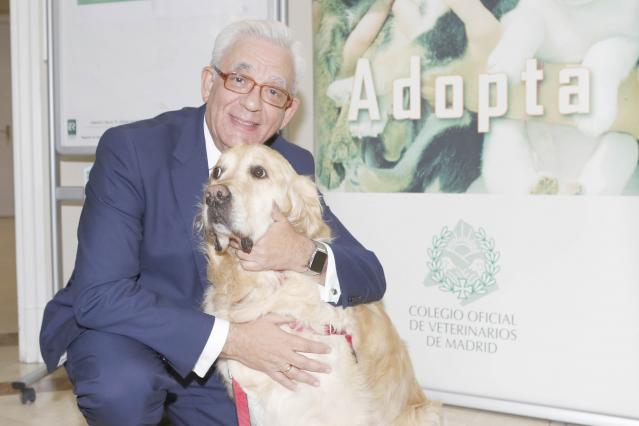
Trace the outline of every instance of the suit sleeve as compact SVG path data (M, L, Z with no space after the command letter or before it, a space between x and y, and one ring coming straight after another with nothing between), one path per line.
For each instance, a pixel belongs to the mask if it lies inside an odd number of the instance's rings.
M334 256L341 294L337 304L345 307L381 300L386 290L386 283L383 269L375 254L360 244L332 212L321 197L323 212L323 218L330 227L333 235L333 240L330 244ZM312 156L307 152L309 165L301 172L309 171L310 176L315 177L314 162Z
M92 169L86 189L86 197L78 229L78 249L73 277L69 289L74 292L74 312L77 323L83 327L126 336L141 342L158 352L183 376L188 375L196 362L206 342L214 323L214 318L200 311L195 307L184 307L140 284L138 280L141 272L140 248L143 237L143 223L145 214L145 196L136 153L133 144L128 141L126 132L118 129L111 129L102 137L96 153L96 161Z
M375 254L364 247L355 239L328 207L322 202L324 209L324 220L330 225L334 239L330 245L334 255L337 273L341 290L341 294L338 304L346 307L380 300L385 293L386 283L383 269Z

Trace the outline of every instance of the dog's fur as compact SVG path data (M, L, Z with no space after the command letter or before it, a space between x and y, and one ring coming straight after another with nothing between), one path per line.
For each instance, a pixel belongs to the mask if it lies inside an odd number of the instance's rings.
M515 9L505 15L502 21L504 31L501 40L488 59L491 72L506 72L513 81L518 82L526 60L535 57L545 61L559 63L581 63L591 71L591 114L574 116L576 128L533 121L524 122L504 119L494 121L492 131L485 137L482 172L488 192L508 193L583 194L620 194L637 166L639 151L635 138L627 134L608 132L616 117L619 85L628 75L639 59L639 3L635 0L521 0Z
M243 249L249 251L253 243L263 235L272 222L271 212L275 202L297 231L312 239L330 242L330 228L322 221L320 201L316 187L310 178L297 175L289 163L277 152L266 146L237 146L223 153L206 188L201 211L201 225L209 260L208 277L212 285L205 295L204 308L206 312L233 322L251 321L269 313L287 314L295 318L300 326L293 330L284 325L283 330L326 343L333 349L328 355L308 355L332 366L332 373L320 376L320 387L301 385L293 393L261 372L253 370L236 361L219 359L216 368L228 385L231 377L236 379L249 396L252 425L384 425L439 425L438 406L427 399L415 378L408 353L380 302L361 305L345 309L321 302L318 286L311 277L295 272L251 272L243 270L237 258L227 250L230 236L235 236L241 240ZM351 334L353 349L342 335L324 335L326 325Z

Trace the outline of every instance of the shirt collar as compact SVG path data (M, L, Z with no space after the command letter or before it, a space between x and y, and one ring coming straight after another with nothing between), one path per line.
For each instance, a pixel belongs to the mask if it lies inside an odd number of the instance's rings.
M206 153L208 166L209 174L217 162L221 154L219 150L215 144L211 135L205 119L203 121L203 127L205 142Z

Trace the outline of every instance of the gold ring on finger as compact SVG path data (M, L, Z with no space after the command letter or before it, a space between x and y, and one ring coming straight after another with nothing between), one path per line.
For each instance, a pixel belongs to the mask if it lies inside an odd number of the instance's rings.
M280 370L283 374L287 374L293 367L293 365L289 363L284 369Z

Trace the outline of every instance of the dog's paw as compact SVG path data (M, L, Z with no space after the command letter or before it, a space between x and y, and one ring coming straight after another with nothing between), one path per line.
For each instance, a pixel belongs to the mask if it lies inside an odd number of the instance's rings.
M534 184L529 194L540 195L556 195L559 191L559 183L557 177L545 176L541 176L535 185Z

